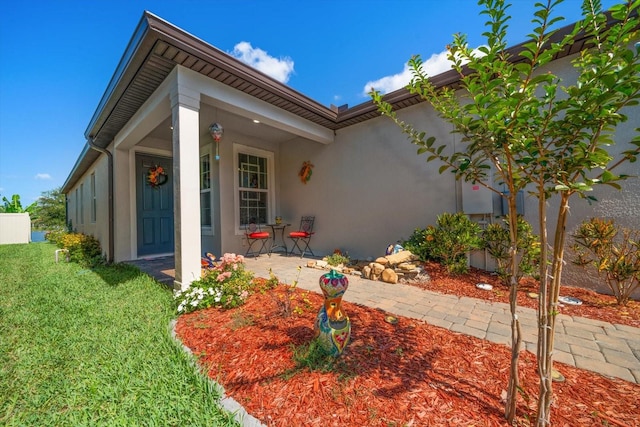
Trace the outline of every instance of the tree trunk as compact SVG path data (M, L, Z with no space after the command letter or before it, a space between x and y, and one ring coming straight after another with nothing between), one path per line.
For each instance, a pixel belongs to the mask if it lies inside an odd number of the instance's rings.
M510 371L505 408L505 417L511 425L515 421L517 399L518 391L520 387L519 380L519 357L522 338L520 325L516 310L517 309L518 271L519 266L517 248L518 237L517 232L517 211L516 198L517 194L512 187L507 198L509 206L509 223L510 243L509 256L510 280L510 294L511 332L511 360Z
M553 395L552 384L553 354L555 331L555 322L558 311L558 301L560 290L564 252L565 228L569 208L568 201L571 193L563 191L555 229L550 286L546 275L541 277L538 316L539 321L537 354L538 372L540 380L537 412L536 419L536 427L545 427L550 425L550 409ZM546 208L544 199L540 199L543 210L540 215L541 229L541 235L546 228L542 229L543 222L546 227ZM544 255L540 259L545 262L547 254L546 241L546 231L544 231L544 245L541 249ZM541 267L541 272L547 270L546 265Z

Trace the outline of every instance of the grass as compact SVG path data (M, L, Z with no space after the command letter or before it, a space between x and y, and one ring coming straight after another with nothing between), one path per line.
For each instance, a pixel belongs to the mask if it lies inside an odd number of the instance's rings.
M54 252L56 247L48 242L24 245L0 245L0 397L0 425L9 426L37 425L42 426L182 426L190 425L225 426L237 425L231 414L219 408L220 391L196 371L193 360L171 339L169 325L175 314L171 291L133 267L119 264L88 270L74 263L55 263Z

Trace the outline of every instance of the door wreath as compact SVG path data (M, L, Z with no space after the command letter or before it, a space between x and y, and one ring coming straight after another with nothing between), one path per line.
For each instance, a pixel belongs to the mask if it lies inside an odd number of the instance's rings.
M147 183L153 188L157 188L167 183L168 179L168 176L163 167L158 165L156 165L148 169L147 178Z

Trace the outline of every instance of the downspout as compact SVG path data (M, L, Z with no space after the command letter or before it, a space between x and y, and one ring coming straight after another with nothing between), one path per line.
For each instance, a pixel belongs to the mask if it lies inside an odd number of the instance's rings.
M92 136L90 136L87 140L89 146L95 150L106 155L108 159L108 227L109 243L107 261L112 263L114 259L114 213L113 192L114 186L113 182L114 178L113 169L113 159L112 154L107 150L96 145Z

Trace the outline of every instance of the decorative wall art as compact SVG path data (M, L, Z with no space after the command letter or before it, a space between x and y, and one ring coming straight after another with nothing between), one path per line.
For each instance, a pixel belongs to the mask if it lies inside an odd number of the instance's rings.
M302 183L305 184L310 180L312 173L312 168L315 166L309 162L311 161L304 161L301 169L298 175Z

